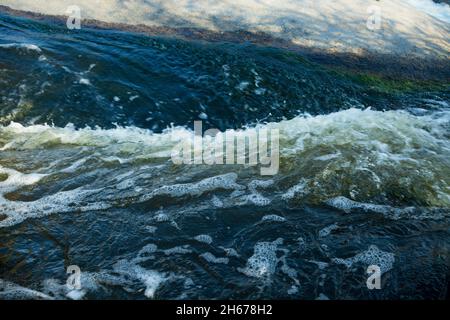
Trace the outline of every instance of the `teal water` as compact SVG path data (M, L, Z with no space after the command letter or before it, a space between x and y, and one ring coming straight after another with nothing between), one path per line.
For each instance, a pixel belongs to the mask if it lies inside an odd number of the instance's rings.
M312 299L325 296L331 299L448 299L450 194L449 97L448 85L393 89L348 74L335 72L291 52L249 44L211 43L88 28L72 32L57 23L0 15L0 298L63 298L188 299L211 298L232 299L263 298ZM271 177L260 176L258 168L245 166L174 165L169 156L174 144L190 135L194 120L203 120L204 127L247 132L257 126L280 130L280 173ZM82 271L82 290L70 291L65 285L68 265L78 265ZM382 290L368 290L366 268L374 263L382 269Z

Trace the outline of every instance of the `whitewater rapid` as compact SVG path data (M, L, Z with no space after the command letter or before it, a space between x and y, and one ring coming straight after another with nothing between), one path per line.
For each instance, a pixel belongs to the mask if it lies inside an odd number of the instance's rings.
M450 207L448 129L450 114L447 109L415 115L405 111L374 111L353 108L325 115L305 116L235 131L238 136L262 129L278 129L280 133L280 173L270 178L258 178L254 168L236 165L174 165L170 158L174 146L181 141L193 138L193 132L185 127L172 127L159 134L137 127L118 127L114 129L87 128L77 129L70 125L63 128L46 125L25 126L15 123L0 127L0 148L2 155L0 162L0 193L0 213L4 218L0 223L2 227L12 226L29 218L74 211L95 211L141 203L158 202L162 199L173 199L167 204L187 201L191 198L206 202L208 206L232 207L250 203L259 206L269 206L272 202L281 201L294 205L309 204L327 204L347 212L355 208L384 214L393 218L416 215L416 208L430 207L432 211L425 211L426 217L432 217L434 212L440 217L442 212L434 209ZM64 184L72 179L86 175L101 175L92 182L75 183L76 187L47 194L36 194L33 201L23 201L22 191L31 187L37 191L49 184ZM26 159L22 154L33 151L34 159ZM212 192L218 196L211 202L207 199ZM210 140L203 138L203 146Z

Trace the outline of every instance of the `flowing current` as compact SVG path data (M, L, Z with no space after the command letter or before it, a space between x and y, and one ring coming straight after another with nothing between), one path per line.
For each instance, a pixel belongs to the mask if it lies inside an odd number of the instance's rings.
M129 298L187 299L210 298L235 299L271 298L316 299L448 298L450 231L450 94L447 84L415 86L408 82L397 84L372 80L319 65L289 51L250 44L196 41L95 28L69 32L63 24L49 20L38 21L0 13L0 298L75 299ZM261 176L258 167L235 165L175 165L170 157L175 144L191 138L194 120L202 119L204 127L244 134L261 129L280 130L280 169L275 176ZM379 264L383 277L383 290L367 290L367 266ZM70 290L66 285L68 265L80 266L82 289Z

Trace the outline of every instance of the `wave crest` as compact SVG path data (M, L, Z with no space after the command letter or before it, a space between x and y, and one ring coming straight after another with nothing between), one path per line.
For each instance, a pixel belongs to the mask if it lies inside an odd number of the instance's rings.
M35 213L39 216L60 212L98 210L137 203L145 203L157 207L163 197L178 199L172 203L204 201L208 207L219 201L222 208L256 204L252 199L265 199L257 205L269 206L276 201L287 202L291 205L330 203L334 207L346 211L360 208L394 217L403 217L403 211L412 215L421 210L397 209L390 207L450 207L449 177L450 173L450 152L448 141L449 111L437 111L419 117L404 111L379 111L355 109L317 116L300 116L293 119L244 129L241 134L260 129L278 129L280 133L280 173L269 180L252 180L255 168L235 165L174 165L170 160L171 149L180 141L192 138L192 131L179 127L171 128L157 135L146 129L131 127L118 127L114 129L89 128L77 129L70 125L64 128L45 125L24 126L14 123L0 128L0 144L3 156L0 161L1 173L7 176L0 183L2 194L0 212L9 218L0 223L4 226L21 222ZM350 206L340 207L341 201L328 202L330 198L345 199ZM39 190L50 190L49 194L41 194ZM23 155L29 152L33 152L32 158ZM79 206L69 207L75 203L83 203ZM212 193L215 201L208 200ZM76 187L68 188L71 183ZM99 175L96 179L89 178Z

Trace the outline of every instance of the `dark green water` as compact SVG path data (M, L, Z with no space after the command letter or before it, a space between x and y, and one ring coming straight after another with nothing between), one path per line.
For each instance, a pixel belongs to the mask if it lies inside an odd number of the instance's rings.
M333 72L287 51L248 44L189 42L171 38L151 37L126 32L88 29L74 32L56 24L0 15L0 240L0 298L70 298L181 299L215 298L230 299L264 298L313 299L324 296L334 299L448 298L450 232L449 225L450 192L449 93L444 84L407 86L402 83ZM254 130L254 125L280 130L280 172L272 177L261 176L257 167L217 165L174 165L169 155L176 142L190 137L193 121L201 119L205 128ZM82 271L82 290L71 292L65 285L68 265L78 265ZM374 264L382 267L382 290L368 290L366 268Z

